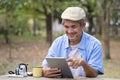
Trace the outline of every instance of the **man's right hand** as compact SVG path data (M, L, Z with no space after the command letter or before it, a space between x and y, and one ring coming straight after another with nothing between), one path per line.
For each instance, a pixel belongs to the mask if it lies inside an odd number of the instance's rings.
M61 78L62 77L61 72L61 70L57 68L53 68L43 67L43 75L44 77L53 78Z

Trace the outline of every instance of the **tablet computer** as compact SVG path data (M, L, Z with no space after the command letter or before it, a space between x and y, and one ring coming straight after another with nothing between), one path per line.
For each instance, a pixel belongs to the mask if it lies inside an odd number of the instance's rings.
M57 68L61 69L63 79L64 78L73 78L73 76L69 67L67 63L65 58L46 58L46 60L51 68Z

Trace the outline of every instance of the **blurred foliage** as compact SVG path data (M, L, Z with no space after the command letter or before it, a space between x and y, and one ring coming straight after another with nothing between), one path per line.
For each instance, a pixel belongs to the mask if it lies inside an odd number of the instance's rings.
M87 19L89 22L89 18L94 18L92 19L94 20L90 19L92 26L91 24L91 28L90 32L91 31L93 27L94 29L95 24L99 23L96 20L100 17L97 17L101 14L100 9L100 2L96 0L0 0L0 34L3 33L4 35L8 35L12 34L17 35L21 34L21 35L27 32L28 33L32 34L33 27L35 27L35 30L40 30L45 29L47 28L45 24L49 24L44 20L46 19L48 14L52 14L52 23L55 19L59 19L59 22L61 22L61 14L65 8L69 7L70 6L78 6L84 8L87 14L88 19ZM111 22L111 26L118 26L120 25L119 20L119 16L120 16L118 12L119 11L119 5L117 8L114 4L120 3L119 2L119 0L115 1L113 1L113 4L111 12L111 16L110 20ZM28 21L31 19L36 22L32 22L36 24L34 26L33 23L31 28L29 23L28 25ZM109 0L107 0L108 4L107 4L109 7ZM114 29L115 31L117 30L115 29Z

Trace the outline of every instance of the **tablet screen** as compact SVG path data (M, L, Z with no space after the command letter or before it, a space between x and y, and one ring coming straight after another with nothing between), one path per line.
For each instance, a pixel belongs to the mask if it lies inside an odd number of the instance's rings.
M57 68L61 69L62 73L62 76L65 78L73 78L73 76L69 67L67 63L65 58L46 58L46 59L48 63L51 68Z

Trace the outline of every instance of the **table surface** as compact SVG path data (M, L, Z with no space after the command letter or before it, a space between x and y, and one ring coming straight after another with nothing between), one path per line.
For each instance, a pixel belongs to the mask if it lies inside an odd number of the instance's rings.
M120 79L116 79L108 78L91 78L81 77L77 77L73 79L69 78L49 78L41 77L37 78L33 77L11 77L7 75L1 75L0 78L0 80L120 80Z

